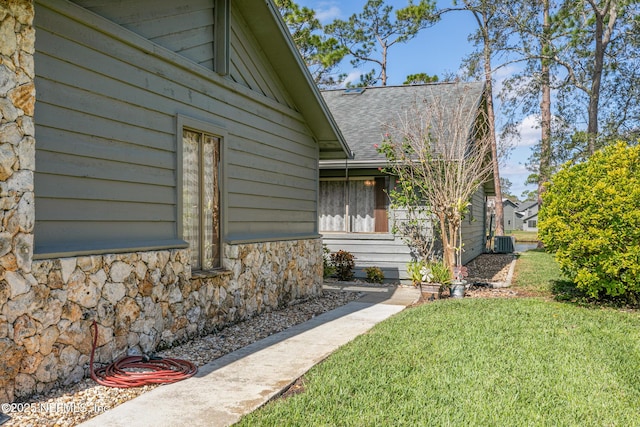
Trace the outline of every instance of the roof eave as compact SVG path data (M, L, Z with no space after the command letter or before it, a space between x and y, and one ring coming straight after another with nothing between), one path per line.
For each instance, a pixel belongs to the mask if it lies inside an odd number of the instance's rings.
M320 159L338 159L353 158L353 153L347 143L298 51L286 25L273 1L267 0L260 2L253 0L236 0L235 4L241 9L246 20L253 30L259 43L266 54L272 60L272 64L281 81L286 82L293 100L299 111L305 119L319 146L320 154ZM273 43L273 36L282 36L282 43ZM269 14L273 19L264 19L264 14Z

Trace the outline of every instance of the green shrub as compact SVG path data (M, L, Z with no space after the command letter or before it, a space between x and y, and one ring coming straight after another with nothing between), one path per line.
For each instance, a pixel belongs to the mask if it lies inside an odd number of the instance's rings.
M573 165L567 163L553 178L543 195L543 202L539 216L539 236L547 249L556 253L556 258L563 272L581 289L593 297L614 296L631 296L640 292L640 146L628 147L622 142L595 153L587 162Z
M448 267L444 262L440 261L433 261L427 264L427 268L429 268L431 272L433 279L432 279L434 283L440 283L444 285L448 285L451 281L451 272Z
M446 264L442 261L432 260L434 261L412 260L407 265L407 272L415 286L421 282L434 283L439 283L447 286L451 280L451 273Z
M331 254L331 260L334 267L335 267L337 278L342 281L348 281L353 279L354 275L355 258L352 254L347 251L339 250L338 252Z
M367 278L367 282L374 283L381 283L384 281L385 277L383 272L379 267L375 266L370 266L372 267L367 267L362 270L365 272Z
M331 261L330 252L329 248L325 245L323 245L323 277L329 277L335 274L335 268L332 264Z
M422 280L423 275L421 274L421 270L425 264L424 261L412 260L407 265L407 274L411 279L414 285L419 284Z

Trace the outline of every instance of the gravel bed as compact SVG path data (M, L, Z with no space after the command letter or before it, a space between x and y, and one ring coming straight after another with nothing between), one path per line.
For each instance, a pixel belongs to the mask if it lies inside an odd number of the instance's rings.
M310 319L315 316L343 305L358 298L362 294L355 292L329 291L325 290L321 297L310 299L277 311L268 312L234 325L229 326L219 331L158 353L159 356L177 358L188 360L199 367L220 357L268 336ZM27 401L11 404L8 411L3 405L3 412L12 418L2 427L15 426L35 427L46 426L74 426L118 405L157 387L157 385L125 389L105 387L97 384L89 377L76 384L52 390L46 394L33 396Z
M471 286L465 293L465 297L476 298L510 298L530 296L525 292L507 288L493 288L490 284L505 282L512 262L514 259L514 254L482 254L467 264L468 274L467 280Z

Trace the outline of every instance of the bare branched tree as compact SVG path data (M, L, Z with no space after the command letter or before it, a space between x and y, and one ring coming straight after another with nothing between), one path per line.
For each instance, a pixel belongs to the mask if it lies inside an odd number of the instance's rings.
M438 222L443 251L443 259L453 273L455 265L460 265L462 245L460 237L461 223L473 195L492 175L491 140L488 131L485 99L467 84L457 84L445 95L431 95L416 101L411 108L395 120L385 126L387 131L385 142L380 148L389 161L386 171L397 177L397 186L390 194L395 207L405 206L409 209L415 209L417 205L423 205Z

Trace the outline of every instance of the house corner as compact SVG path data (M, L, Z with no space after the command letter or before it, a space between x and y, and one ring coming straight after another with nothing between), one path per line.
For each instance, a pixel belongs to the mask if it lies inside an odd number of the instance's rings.
M35 135L33 118L35 101L34 68L35 33L33 28L34 6L31 0L21 0L0 6L0 103L1 120L0 125L0 214L0 352L3 356L0 360L0 402L13 401L15 381L28 354L27 346L33 325L18 323L11 338L7 316L12 309L11 305L18 305L25 299L24 295L35 292L32 285L35 281L31 271L33 248L33 234L35 214L34 203Z

